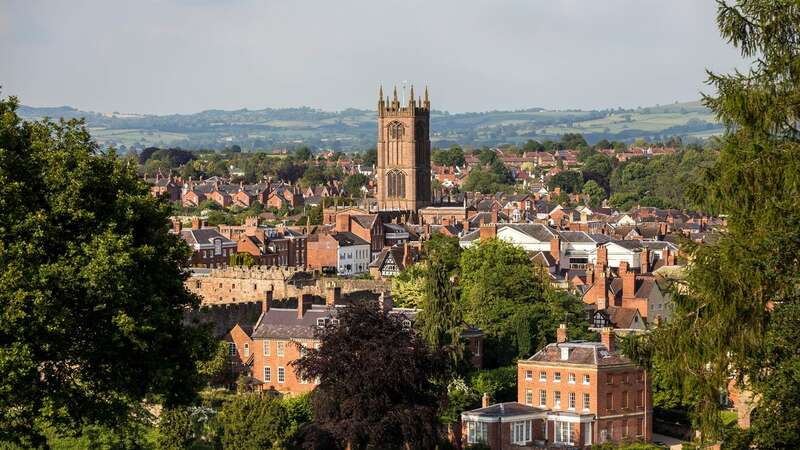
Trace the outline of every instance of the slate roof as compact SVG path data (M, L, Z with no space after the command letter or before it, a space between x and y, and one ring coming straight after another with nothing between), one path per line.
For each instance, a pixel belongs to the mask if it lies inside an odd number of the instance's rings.
M187 244L191 246L198 245L206 245L213 244L213 240L217 238L222 239L222 246L231 245L236 245L236 242L227 238L221 234L219 232L216 228L202 228L198 229L185 229L181 230L181 236Z
M572 364L581 365L606 366L633 364L630 360L617 352L609 352L605 346L599 342L569 341L564 343L551 343L531 357L526 360L532 362L555 363L562 365L568 365ZM569 348L570 352L566 360L562 359L561 348Z
M330 235L339 243L339 247L343 247L359 245L369 245L369 243L363 239L356 235L350 232L337 232Z
M482 408L471 410L464 413L472 417L501 418L520 416L524 416L536 414L546 414L548 410L527 405L516 402L507 402L503 403L498 403Z
M547 226L540 224L508 224L503 226L503 228L510 228L531 236L541 242L548 242L556 236L556 232Z
M373 225L378 216L375 214L371 214L367 215L354 215L350 217L362 227L366 229L370 229Z
M638 313L638 309L621 307L610 306L605 309L606 313L610 321L611 321L615 328L620 328L627 329L634 328L634 319Z
M560 231L559 234L563 241L570 242L575 242L588 243L595 242L587 233L580 231Z

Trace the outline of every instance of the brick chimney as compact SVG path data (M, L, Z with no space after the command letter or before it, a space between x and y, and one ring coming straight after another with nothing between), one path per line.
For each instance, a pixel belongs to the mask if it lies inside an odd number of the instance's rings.
M609 352L615 352L615 336L613 328L605 327L600 330L601 343L606 347Z
M469 220L465 219L463 220L462 221L462 225L463 233L465 234L469 232L470 226Z
M265 291L265 295L262 304L261 312L264 314L268 313L270 306L271 301L272 303L273 297L273 289L271 285L268 290Z
M496 209L492 209L490 215L491 219L491 223L496 224L498 221L498 212Z
M629 269L629 265L627 261L621 261L619 264L619 273L620 277L622 277L626 274L627 274Z
M297 318L302 319L306 311L310 308L312 301L312 295L308 293L304 293L298 298L297 311Z
M198 217L193 217L191 221L191 228L194 230L200 229L202 223L200 218Z
M326 305L332 307L340 302L341 294L341 287L337 286L333 282L329 282L326 286Z
M650 272L650 263L649 265L650 253L649 248L645 247L640 253L640 273L645 274Z
M480 240L488 239L496 237L497 231L497 224L481 224L480 229L479 236Z
M595 283L595 275L592 264L588 264L586 270L586 283L591 286Z
M335 230L338 232L350 232L350 218L349 214L337 214L335 218Z
M564 343L568 341L568 336L567 325L563 323L558 325L559 326L557 330L557 343Z
M561 262L560 261L561 247L561 240L558 235L550 240L550 253L557 263Z
M621 270L620 272L623 282L623 293L622 291L623 302L634 299L636 294L635 290L636 286L636 273L631 271L627 271L623 274Z
M596 267L598 272L605 269L608 265L608 252L607 248L603 245L597 248Z
M596 304L598 310L605 310L608 305L608 292L607 279L606 274L604 270L598 270L596 274L595 290Z
M489 406L490 404L490 398L488 394L488 393L485 392L482 397L482 408L485 408Z
M178 219L174 220L173 221L173 229L176 234L180 234L182 230L182 222Z

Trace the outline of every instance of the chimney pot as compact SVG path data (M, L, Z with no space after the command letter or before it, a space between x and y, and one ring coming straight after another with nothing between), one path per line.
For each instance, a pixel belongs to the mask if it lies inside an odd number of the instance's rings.
M567 325L563 323L558 325L559 326L557 330L557 343L564 343L568 341L568 334Z
M482 407L485 408L489 406L490 404L490 398L488 394L489 393L484 393L482 397Z
M602 328L600 333L601 337L601 343L606 347L609 352L615 352L615 334L613 328L609 327Z

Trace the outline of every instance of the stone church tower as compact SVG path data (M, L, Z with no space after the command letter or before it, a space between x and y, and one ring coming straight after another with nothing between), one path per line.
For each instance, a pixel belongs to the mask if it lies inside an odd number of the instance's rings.
M384 100L382 86L379 93L378 115L377 170L378 190L377 197L379 210L405 210L415 212L431 204L431 149L429 136L430 110L427 87L423 98L415 99L413 85L407 104L401 105L395 87L391 102L387 96Z

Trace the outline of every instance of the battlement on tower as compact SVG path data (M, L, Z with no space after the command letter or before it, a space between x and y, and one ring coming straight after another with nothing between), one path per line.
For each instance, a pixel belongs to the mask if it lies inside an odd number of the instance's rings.
M396 87L394 87L392 99L387 95L384 100L382 85L379 92L378 111L379 117L402 117L425 116L429 116L430 112L430 104L427 87L425 88L424 97L415 99L413 86L411 86L409 100L403 104L398 100Z

